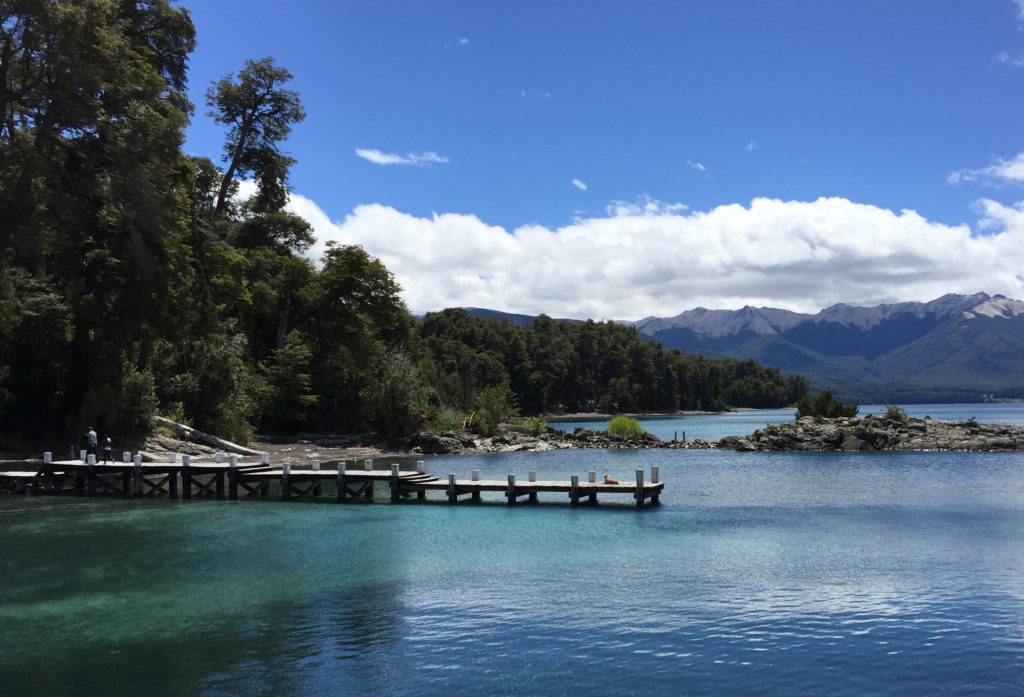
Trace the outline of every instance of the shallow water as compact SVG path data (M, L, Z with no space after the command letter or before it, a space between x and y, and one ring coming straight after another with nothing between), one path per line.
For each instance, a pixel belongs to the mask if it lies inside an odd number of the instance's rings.
M436 474L480 468L484 477L536 469L543 480L594 469L629 479L633 470L658 464L667 485L661 508L638 512L626 506L575 509L564 506L332 504L204 501L180 502L34 498L0 498L0 579L0 673L4 695L276 695L877 694L1023 694L1024 678L1024 456L978 453L791 454L702 451L560 451L433 459L427 465Z

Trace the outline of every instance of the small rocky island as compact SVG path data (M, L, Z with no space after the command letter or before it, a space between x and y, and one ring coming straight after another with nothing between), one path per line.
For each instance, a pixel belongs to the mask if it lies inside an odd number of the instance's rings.
M981 451L1013 451L1024 450L1024 428L1018 426L979 423L974 420L955 421L909 418L887 418L876 414L862 417L828 418L804 417L792 422L768 426L744 437L731 436L721 439L717 444L719 448L741 451L923 451L946 450Z

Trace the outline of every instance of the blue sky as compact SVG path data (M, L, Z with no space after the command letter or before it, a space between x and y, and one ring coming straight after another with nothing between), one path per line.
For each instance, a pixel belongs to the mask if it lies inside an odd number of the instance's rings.
M191 64L191 91L198 108L186 144L192 153L218 156L224 134L204 116L203 93L210 81L241 66L246 58L270 55L292 72L308 114L286 146L298 161L291 179L307 210L315 206L323 235L363 243L394 269L414 309L433 309L438 303L503 304L502 309L589 314L620 313L628 308L609 299L576 309L552 294L517 300L469 281L500 281L529 296L536 284L525 278L489 279L490 271L468 268L465 287L431 292L438 279L408 277L424 269L406 269L387 243L379 247L343 227L368 211L390 212L393 219L373 218L398 237L421 223L431 225L432 244L445 244L435 215L461 215L484 230L496 226L515 238L524 226L541 226L551 234L627 215L690 220L737 204L749 213L757 198L802 204L828 197L867 207L880 219L911 209L933 226L970 226L969 237L1007 233L1007 222L991 206L1011 207L1019 198L1019 181L1008 168L1024 149L1024 68L1013 64L1024 52L1020 7L1012 0L692 2L393 2L186 1L197 27L199 45ZM790 296L778 290L788 277L763 269L760 287L754 278L704 293L669 286L633 296L638 303L673 314L700 302L716 306L761 302L805 309L835 301L862 302L913 297L941 289L941 269L928 268L936 277L925 286L890 273L873 284L863 278ZM1009 271L985 288L970 287L984 281L951 269L948 290L1017 292L1020 279ZM704 231L663 231L662 243L693 245ZM623 271L617 295L645 285L638 270ZM894 268L930 254L890 249ZM386 155L398 155L414 163L378 164ZM822 211L810 211L804 224L812 226ZM745 244L774 243L745 235ZM641 260L647 269L660 260L648 257Z

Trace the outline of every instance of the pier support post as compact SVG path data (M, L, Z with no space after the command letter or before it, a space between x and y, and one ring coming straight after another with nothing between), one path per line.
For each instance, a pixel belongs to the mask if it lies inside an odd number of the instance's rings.
M508 505L513 505L517 503L516 490L516 474L507 474L507 480L508 484L506 493Z
M183 455L182 458L181 477L182 481L182 499L189 500L191 499L192 491L192 485L190 469L191 459L190 455Z
M471 500L477 503L481 501L481 494L479 489L473 489L471 496ZM479 481L479 469L475 469L471 471L471 481L475 482Z
M123 451L122 458L123 463L130 464L132 460L132 456L130 451Z
M291 488L290 484L291 464L285 461L282 466L282 477L281 481L282 491L282 500L288 500L291 498Z
M313 488L313 492L315 497L319 498L322 494L321 483L321 479L316 479ZM312 465L312 469L317 472L321 470L321 462L318 460L313 460Z
M346 491L345 474L346 476L346 463L343 461L339 461L337 465L336 496L336 501L340 503L345 501L347 496Z
M52 451L47 451L43 453L43 462L46 466L52 464Z
M537 480L537 474L536 470L528 470L528 481L534 484ZM538 500L538 496L536 491L531 491L528 496L528 501L531 503L536 503Z
M450 473L448 477L448 497L449 503L457 503L456 477L455 473Z
M635 470L636 478L636 508L643 508L645 500L644 491L644 473L642 469Z
M588 471L587 476L588 474L588 479L586 480L590 483L596 483L596 471Z
M222 452L218 451L215 455L214 459L216 464L221 464L224 462L224 458L225 454Z
M266 466L271 465L270 454L264 451L261 455L261 464Z
M142 455L136 454L133 458L133 492L135 496L143 496Z
M660 470L659 466L651 466L651 484L658 484L660 480ZM651 504L659 504L659 491L655 489L651 496Z
M238 500L238 458L234 454L229 457L228 480L228 495L231 500Z
M87 458L87 451L85 450L80 450L79 453L79 459L84 463L86 462Z
M96 494L96 462L95 455L89 454L86 458L87 470L86 481L87 493L91 496Z
M373 460L371 459L368 459L364 460L364 469L367 471L372 471L373 469Z
M574 474L575 475L571 475L571 481L570 502L572 506L578 505L579 497L579 493L578 489L579 483L579 476Z
M400 465L394 462L391 466L391 477L390 481L391 485L391 502L396 503L400 502L400 489L399 491L400 482L399 478L400 472Z
M416 461L416 469L417 473L422 474L426 474L425 461ZM426 489L419 489L417 492L417 501L426 501Z

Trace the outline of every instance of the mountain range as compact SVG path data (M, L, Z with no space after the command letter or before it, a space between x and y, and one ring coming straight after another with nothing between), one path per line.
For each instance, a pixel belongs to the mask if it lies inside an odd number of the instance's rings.
M642 335L683 352L721 358L754 359L763 364L808 377L815 389L831 389L842 399L868 403L974 402L992 398L1024 399L1024 301L983 293L968 295L948 294L929 302L905 302L866 307L837 304L810 315L781 309L747 307L737 310L692 309L670 318L649 317L632 323ZM477 308L467 308L472 315L500 319L528 327L536 317Z
M670 318L649 317L634 323L642 334L685 353L697 353L714 357L751 358L784 371L804 374L816 389L830 388L846 399L869 402L978 401L987 397L1024 398L1024 301L979 292L973 295L949 294L928 302L907 302L866 307L837 304L810 315L780 309L747 307L737 310L692 309Z

